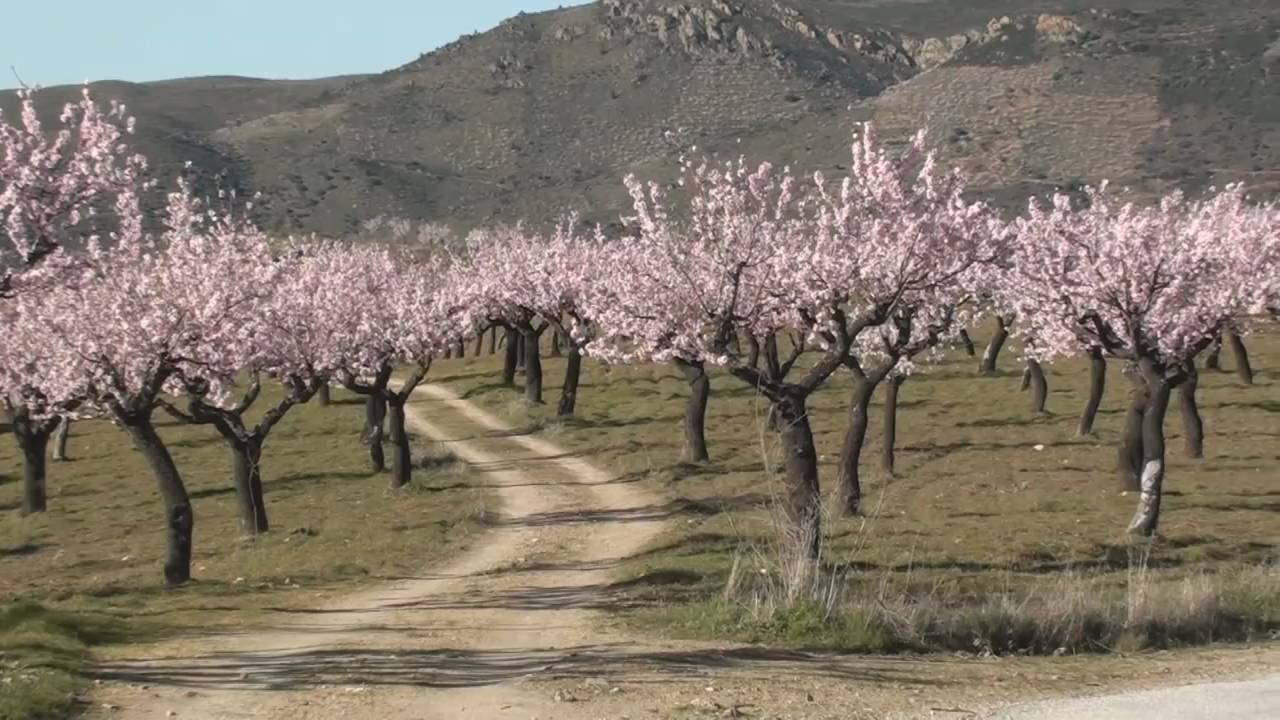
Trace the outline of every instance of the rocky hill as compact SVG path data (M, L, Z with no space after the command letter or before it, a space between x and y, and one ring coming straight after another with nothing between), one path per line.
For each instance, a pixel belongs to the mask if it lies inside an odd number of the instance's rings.
M264 193L263 220L275 229L342 233L383 212L441 220L460 227L520 218L546 222L567 207L604 222L617 218L623 196L619 179L628 172L665 177L688 148L771 159L806 170L841 171L854 122L871 119L892 139L924 126L935 144L970 172L979 191L1003 200L1104 178L1152 191L1242 180L1271 193L1280 185L1280 4L1272 0L1091 0L600 0L589 5L511 18L489 32L462 39L383 74L294 82L207 78L145 84L103 83L93 89L99 97L120 97L140 118L139 144L165 176L183 159L226 174L228 182ZM73 88L47 92L45 102L61 101Z

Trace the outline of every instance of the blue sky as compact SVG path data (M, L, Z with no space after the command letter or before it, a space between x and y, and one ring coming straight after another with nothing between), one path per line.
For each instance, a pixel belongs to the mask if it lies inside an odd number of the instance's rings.
M240 75L275 78L304 78L353 73L376 72L398 66L465 33L491 28L503 19L522 11L531 12L584 3L588 0L46 0L42 2L16 2L6 8L0 34L0 88L17 84L8 68L12 65L26 83L46 86L104 79L139 81L202 75Z

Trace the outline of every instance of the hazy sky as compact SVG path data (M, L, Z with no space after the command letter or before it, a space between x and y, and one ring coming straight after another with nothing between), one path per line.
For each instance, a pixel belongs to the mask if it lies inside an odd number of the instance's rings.
M588 0L49 0L6 3L0 41L0 88L17 84L8 68L12 65L26 83L46 86L104 79L139 81L202 75L238 75L274 78L302 78L381 71L400 65L463 34L491 28L501 20L522 11L537 11L584 3Z

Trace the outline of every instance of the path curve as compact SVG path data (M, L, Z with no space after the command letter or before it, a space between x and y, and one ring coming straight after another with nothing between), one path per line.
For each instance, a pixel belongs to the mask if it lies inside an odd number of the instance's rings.
M638 485L614 483L607 474L549 442L518 434L508 425L440 386L421 386L407 409L406 418L413 430L444 444L494 490L498 512L479 544L436 571L348 597L265 634L211 638L167 656L110 663L98 675L108 681L94 697L103 712L144 720L155 717L212 718L428 718L569 717L564 700L524 687L521 680L609 661L610 654L637 650L623 638L600 631L596 610L610 601L611 571L616 562L636 553L659 533L672 512Z

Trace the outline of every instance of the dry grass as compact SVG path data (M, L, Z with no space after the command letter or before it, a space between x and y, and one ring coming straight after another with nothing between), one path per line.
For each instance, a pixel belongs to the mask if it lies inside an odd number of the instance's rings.
M63 688L77 684L70 674L86 656L68 643L149 639L272 626L278 613L294 607L318 605L333 595L417 571L438 560L446 545L479 529L485 506L484 492L471 483L466 467L440 449L419 443L421 462L413 485L405 491L389 491L387 476L370 474L359 438L364 408L355 397L335 390L331 407L297 407L271 435L264 457L264 477L272 532L248 542L238 538L227 450L213 429L164 423L160 429L184 475L196 512L193 583L172 591L163 586L160 568L164 547L161 503L143 458L131 449L124 433L105 422L76 423L69 446L72 462L49 465L50 511L42 516L18 518L20 462L11 440L0 448L0 611L18 614L1 616L0 674L10 679L35 672L40 690L25 703L30 715L0 710L0 718L37 717L52 695L67 701ZM60 626L82 623L114 627L112 634L52 633L42 619L48 612L66 620ZM2 622L20 622L29 641L17 643ZM49 609L17 610L34 601Z
M899 424L898 478L882 478L875 469L879 450L877 407L863 460L867 516L826 522L826 557L818 573L787 562L778 550L772 509L782 486L763 461L778 450L763 428L764 406L734 379L716 375L708 423L712 464L703 468L679 464L684 384L668 367L587 367L576 420L552 419L562 362L546 361L548 407L528 408L496 384L497 362L487 357L446 364L441 375L470 398L589 457L626 479L654 484L687 509L659 545L625 564L627 577L680 578L679 584L638 583L630 592L650 606L634 619L671 634L827 643L841 624L876 629L847 635L838 645L854 648L922 647L1053 652L1247 638L1276 627L1277 495L1275 473L1280 464L1280 386L1273 368L1280 341L1275 335L1251 341L1258 382L1246 388L1230 373L1203 374L1200 400L1206 425L1206 459L1190 461L1182 455L1180 422L1175 411L1168 419L1170 466L1160 539L1148 547L1134 547L1123 531L1137 499L1118 490L1112 465L1129 386L1114 366L1095 437L1074 437L1077 415L1084 402L1088 372L1073 361L1048 367L1051 416L1034 416L1027 396L1018 392L1016 348L1004 354L1000 376L976 377L976 361L953 352L941 366L903 386ZM810 409L827 489L832 488L850 381L841 375L814 398ZM761 590L760 576L793 578L772 593ZM768 630L775 615L783 628Z

